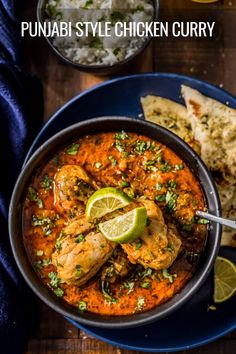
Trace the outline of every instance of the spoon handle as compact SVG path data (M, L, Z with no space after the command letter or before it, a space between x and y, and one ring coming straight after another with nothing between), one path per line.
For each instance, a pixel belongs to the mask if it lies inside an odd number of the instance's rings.
M207 220L219 223L225 226L227 226L233 229L236 229L236 221L223 218L216 216L202 211L198 211L197 210L196 215Z

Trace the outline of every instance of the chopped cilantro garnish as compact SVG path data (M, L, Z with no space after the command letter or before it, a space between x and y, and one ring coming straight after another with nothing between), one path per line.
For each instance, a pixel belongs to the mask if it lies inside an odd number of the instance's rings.
M55 289L54 292L55 293L57 297L62 297L64 295L64 291L60 288L59 287Z
M156 151L158 148L158 147L153 141L150 146L150 150L152 151Z
M76 277L80 277L81 275L81 265L76 265L75 269L76 267L76 275L75 273Z
M36 202L39 208L42 209L44 207L43 202L38 196L38 195L34 188L30 186L28 189L28 197L30 200L31 201Z
M85 311L87 308L87 303L86 302L81 300L81 301L78 302L78 307L79 311Z
M102 163L98 162L97 163L96 161L95 166L98 170L102 165Z
M46 237L52 233L52 229L55 227L54 220L51 219L47 217L43 218L36 215L32 215L32 218L31 222L32 226L37 227L37 226L41 226L43 231Z
M112 166L116 166L117 162L115 158L113 156L109 156L108 158L111 162Z
M172 167L167 161L165 163L160 166L160 171L164 172L168 172L171 171Z
M155 166L147 166L146 170L152 172L157 172L158 168Z
M209 221L203 218L201 218L196 221L198 224L204 224L202 225L209 224Z
M120 152L124 152L125 150L125 145L120 142L122 141L117 140L114 145L115 145L116 149Z
M140 287L146 289L150 289L151 287L151 283L149 282L142 282L140 285Z
M37 204L40 209L43 209L44 205L42 200L39 198L37 200Z
M166 199L166 194L161 194L163 195L157 195L155 198L156 201L161 202L165 201Z
M46 267L47 266L51 264L52 263L51 259L43 259L42 262L42 266Z
M138 250L141 248L142 244L142 240L140 239L136 242L135 249Z
M142 279L143 278L148 277L152 275L153 271L151 268L149 268L145 269L141 274Z
M41 186L47 190L51 189L52 187L52 177L51 179L48 175L44 175L43 179L41 183Z
M163 153L160 151L154 158L156 162L163 163Z
M178 170L183 170L184 169L184 165L182 164L177 164L176 166L175 164L175 168L178 172Z
M123 154L123 157L121 158L128 158L130 155L131 154L127 151L126 150Z
M156 190L160 191L162 189L163 185L162 183L156 183L156 187L155 185Z
M148 160L145 165L148 166L154 165L156 162L157 161L152 160Z
M111 295L103 289L102 288L102 292L105 299L108 303L117 303L118 300Z
M166 196L166 201L168 210L171 211L175 210L177 202L178 196L177 194L172 191L167 191Z
M124 140L129 138L129 135L123 130L120 132L115 134L115 139L120 140Z
M79 234L78 236L77 234L75 241L76 243L80 243L84 241L85 240L85 236L83 234Z
M44 252L43 250L37 250L36 253L37 256L43 256Z
M162 274L164 278L168 279L170 283L173 283L174 281L174 277L176 277L176 274L173 275L169 273L168 269L163 269Z
M137 140L135 144L135 152L138 154L143 154L147 149L147 142L146 142L142 140Z
M119 301L115 298L114 298L111 292L109 287L110 285L109 281L103 281L102 284L102 293L105 299L108 303L116 303Z
M173 180L169 180L167 183L168 188L172 189L176 189L177 185L177 183Z
M61 231L57 239L56 240L55 247L58 251L61 247L61 240L67 235L62 231Z
M41 267L45 267L51 264L51 260L49 259L44 259L42 260L38 260L35 264L35 268L39 270L43 268Z
M135 282L125 281L127 282L124 282L121 286L121 290L125 289L129 290L127 292L127 294L129 294L134 291Z
M130 183L129 185L129 182L125 181L121 181L121 187L129 187Z
M81 145L77 143L73 143L66 151L67 154L72 155L76 155L80 146Z
M51 272L48 274L48 278L49 277L51 281L50 280L50 285L55 288L57 288L60 283L60 277L59 279L56 272Z

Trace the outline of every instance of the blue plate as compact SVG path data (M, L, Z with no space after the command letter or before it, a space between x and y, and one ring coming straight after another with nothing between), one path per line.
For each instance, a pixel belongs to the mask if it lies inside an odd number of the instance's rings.
M180 85L185 84L197 89L204 94L236 108L236 98L218 87L209 84L192 78L173 74L164 74L150 73L119 78L101 84L79 95L70 101L59 110L53 116L44 126L33 143L27 155L26 159L46 140L60 130L80 121L94 117L115 115L135 117L141 117L142 113L140 102L140 97L150 94L163 96L181 103L183 101L180 95ZM205 344L222 336L236 328L236 297L218 306L216 311L208 311L208 306L212 304L213 280L212 275L194 297L179 310L168 317L152 324L132 329L119 330L105 329L94 327L82 326L77 322L69 320L76 326L98 338L109 343L123 348L151 352L172 352L196 347ZM236 262L236 251L225 247L221 249L220 254Z

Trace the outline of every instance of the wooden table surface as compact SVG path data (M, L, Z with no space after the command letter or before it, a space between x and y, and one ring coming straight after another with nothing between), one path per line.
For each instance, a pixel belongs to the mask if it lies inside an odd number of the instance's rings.
M219 42L209 42L190 39L173 40L167 39L155 39L140 59L138 64L128 69L126 73L150 72L150 71L179 73L196 77L221 86L236 96L236 82L235 78L236 68L236 49L233 45L226 47L224 38ZM47 45L44 39L31 39L25 41L25 58L29 72L38 76L42 81L44 92L44 119L47 120L57 109L74 96L86 89L102 81L109 79L108 77L98 77L93 75L82 73L58 61ZM105 354L120 353L127 354L136 352L117 348L97 340L77 329L60 316L39 301L40 315L37 332L28 342L25 354L43 354L82 353L89 354L96 353ZM198 349L190 350L189 353L196 354L236 354L236 331L215 342ZM206 5L193 4L188 0L161 0L161 9L165 16L176 18L176 13L188 14L192 12L192 8L205 8ZM35 20L36 0L26 0L24 4L24 8L21 12L22 19L31 21ZM233 13L233 8L236 8L236 0L225 0L215 4L209 5L216 10L221 6L222 11L228 9ZM224 26L231 26L225 17Z

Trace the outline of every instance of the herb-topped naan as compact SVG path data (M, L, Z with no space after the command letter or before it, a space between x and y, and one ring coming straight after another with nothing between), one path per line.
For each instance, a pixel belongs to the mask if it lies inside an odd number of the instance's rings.
M183 85L181 90L186 104L189 118L195 139L199 141L201 148L200 155L210 169L216 182L220 196L222 207L224 217L236 219L236 181L235 177L236 173L236 110L229 107L211 98L202 95L199 91ZM222 240L222 244L227 245L232 245L236 247L236 234L235 230L230 230L224 227Z
M197 151L212 172L218 188L222 206L223 216L227 218L236 219L236 115L236 110L229 107L211 98L202 95L199 91L183 85L181 92L186 103L186 107L168 99L156 96L148 96L141 99L145 119L160 125L170 130L184 140ZM228 245L236 247L236 231L224 228L222 238L222 245Z
M168 99L156 96L149 95L141 98L141 101L145 117L145 119L156 124L160 125L176 134L189 144L193 148L199 153L199 147L194 137L191 129L191 125L189 121L186 107L182 105Z
M211 170L217 170L224 174L229 174L236 175L236 144L235 140L236 134L236 110L229 107L211 98L205 96L196 90L183 85L181 90L187 107L188 115L192 128L195 139L200 142L201 148L201 156Z

